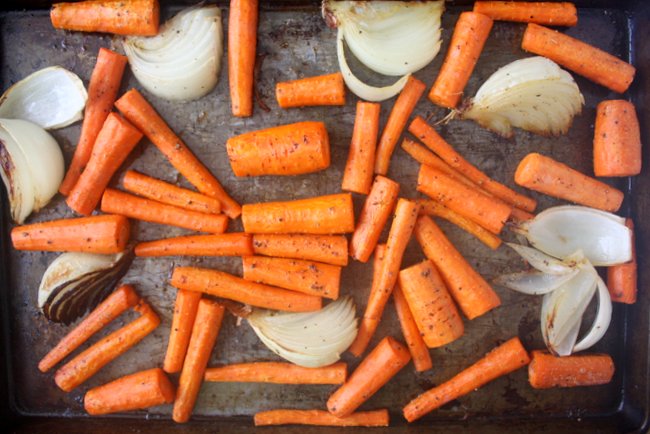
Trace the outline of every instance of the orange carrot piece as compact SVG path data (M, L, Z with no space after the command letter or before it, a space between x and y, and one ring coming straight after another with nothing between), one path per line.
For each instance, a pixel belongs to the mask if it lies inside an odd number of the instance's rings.
M58 387L67 392L72 390L83 383L109 363L117 358L139 342L156 328L161 320L145 301L141 300L133 309L142 315L138 318L105 337L85 350L59 369L55 375L55 381Z
M410 76L406 84L400 93L392 109L383 131L377 147L374 171L376 174L385 175L387 174L391 157L398 140L402 133L412 112L420 98L424 92L426 85L422 82L413 76Z
M139 299L132 286L128 285L123 285L116 290L105 299L81 322L63 338L59 342L39 363L38 367L41 372L46 372L57 364L76 349L78 348L92 336L112 321L129 308L134 306L138 303Z
M248 256L242 258L244 279L317 296L335 300L339 297L341 270L339 266L295 259L266 257L262 256Z
M245 232L259 234L273 233L329 234L349 233L354 231L354 214L352 196L348 193L341 193L298 200L279 202L270 202L254 204L244 204L242 211L242 221Z
M467 394L500 377L510 373L527 365L530 361L529 356L519 339L516 337L509 340L487 353L483 358L444 383L431 389L415 398L403 408L404 417L410 422L415 420L451 401Z
M295 365L291 363L275 362L255 362L227 365L219 367L208 368L205 373L205 381L216 382L251 382L285 384L343 384L347 376L347 365L342 362L319 368L309 368Z
M350 144L347 162L344 171L342 183L342 190L350 191L362 194L368 194L370 190L372 181L379 125L380 104L368 102L358 101L356 107L356 112L352 138Z
M518 165L514 178L517 184L538 192L583 205L615 213L620 207L624 196L623 192L573 169L566 165L550 158L537 153L529 153Z
M154 368L125 376L106 384L91 389L84 395L84 408L90 415L100 415L142 409L173 402L175 395L175 388L163 370L159 368Z
M55 220L14 227L11 232L12 246L17 250L68 251L104 254L112 254L124 251L130 236L130 226L127 218L120 215L101 215L81 218Z
M516 221L521 222L533 219L536 216L533 214L515 207L514 206L511 210L511 212L510 219Z
M529 382L533 388L540 389L559 387L568 387L591 386L606 384L611 381L615 370L614 362L608 354L578 354L562 357L557 357L545 351L536 350L531 353L531 361L528 367Z
M107 117L111 111L119 90L124 70L127 63L127 57L104 48L100 48L95 66L92 73L88 87L88 99L85 107L81 133L69 168L59 188L60 193L67 196L77 182L91 156L94 143Z
M183 423L189 420L201 387L208 362L220 330L225 310L223 306L211 300L202 299L199 303L186 356L181 373L172 415L174 422Z
M543 25L558 26L574 26L578 23L577 9L573 3L565 2L524 2L502 1L476 1L474 5L473 11L487 16L496 21L532 22Z
M284 109L288 108L310 106L340 106L345 105L345 87L343 77L341 72L330 74L276 83L276 98L279 106Z
M216 198L220 201L223 212L233 219L238 217L241 212L241 206L229 196L218 181L174 132L169 127L153 108L136 89L131 89L115 102L115 106L122 112L123 116L132 123L162 152L172 165L178 171L193 185L202 193L208 196Z
M328 134L325 124L321 122L308 121L274 127L246 133L228 139L226 145L229 161L234 174L239 177L267 175L297 175L311 173L326 169L330 164L330 147Z
M607 285L612 301L630 304L636 303L638 289L637 284L637 262L634 231L634 223L629 217L626 221L626 225L632 232L632 260L627 263L608 267L607 272Z
M286 425L305 425L328 426L353 427L357 426L368 427L384 427L389 425L389 414L387 409L353 413L343 418L339 418L324 410L307 410L277 409L256 413L254 417L255 426Z
M464 89L472 73L493 25L493 20L484 15L474 12L463 12L456 23L448 51L436 80L428 95L429 99L435 104L452 109L458 105Z
M631 65L600 49L561 33L530 22L527 27L523 37L521 46L523 50L546 57L574 72L594 82L619 93L625 92L633 81L636 69Z
M50 14L52 25L58 29L89 32L101 32L122 35L129 35L152 36L158 34L159 20L159 7L158 0L90 0L70 3L57 3L53 4Z
M467 318L471 320L499 306L501 302L498 296L490 286L471 266L454 247L437 225L427 216L421 216L418 220L415 227L415 235L424 252L426 257L432 261L442 276L448 290Z
M340 235L263 234L255 234L253 237L253 246L254 254L259 255L310 260L335 265L346 266L348 263L348 246L347 237Z
M202 232L219 233L225 232L228 224L228 217L222 214L207 214L188 210L132 195L116 190L108 188L103 194L101 204L101 211L108 213L112 213L125 216L139 220L189 229Z
M205 293L215 296L233 300L259 307L278 310L299 312L320 310L323 301L318 297L247 281L241 278L216 270L191 267L176 267L172 273L171 284L177 288Z
M640 128L634 105L626 100L610 100L600 102L597 107L593 144L594 164L594 172L595 176L613 177L634 176L640 174L642 164Z
M396 284L393 290L393 296L398 317L405 340L415 366L417 372L422 372L432 368L432 362L429 351L423 339L399 284Z
M172 373L180 372L182 368L189 342L192 329L195 321L197 309L202 296L201 292L196 292L179 289L177 292L168 344L163 366L165 372Z
M402 369L411 359L410 353L402 344L390 337L385 337L368 355L359 365L347 382L331 395L327 402L328 411L337 417L344 417L350 415L362 404L366 401Z
M257 38L258 14L258 0L230 0L228 28L228 71L230 91L232 114L238 117L248 117L252 115L253 107L254 67L255 69Z
M385 226L394 208L398 198L399 188L399 184L385 177L378 175L375 179L371 190L364 203L357 225L350 242L350 256L361 262L367 262L374 249Z
M252 247L252 235L243 233L225 233L223 234L184 236L139 243L135 247L135 255L143 257L174 256L246 256L255 254Z

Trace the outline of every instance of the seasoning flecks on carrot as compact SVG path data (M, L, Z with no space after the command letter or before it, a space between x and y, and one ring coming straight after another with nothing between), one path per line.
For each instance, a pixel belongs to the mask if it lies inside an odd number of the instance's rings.
M252 115L253 107L254 72L256 59L258 14L258 0L230 0L228 27L228 73L232 114L238 117L248 117Z
M282 362L255 362L253 363L244 363L208 368L205 373L205 381L214 382L251 382L285 384L343 384L347 376L347 365L342 362L319 368L309 368Z
M607 285L612 301L629 304L633 304L636 302L638 289L637 284L638 274L634 230L634 225L632 219L627 218L626 225L632 232L632 260L628 263L607 267Z
M284 234L253 234L253 248L254 254L275 257L291 258L315 261L334 265L345 266L348 264L348 242L346 237L341 235Z
M134 251L136 256L144 257L167 256L246 256L255 254L252 247L252 235L243 233L225 233L221 234L183 236L139 243L135 247Z
M198 306L202 296L201 292L188 291L180 289L177 292L173 314L171 327L166 354L163 364L164 371L171 373L181 372L195 319Z
M310 106L340 106L345 105L345 85L341 72L336 73L276 83L276 98L279 106L284 109L288 108Z
M601 177L621 177L638 175L641 171L642 162L641 141L639 124L634 105L626 100L610 100L600 102L597 107L593 144L594 166L594 175Z
M578 23L578 18L576 6L572 3L568 2L531 2L497 1L476 1L474 5L473 11L488 16L494 20L499 21L530 22L543 25L556 26L574 26Z
M430 354L414 319L410 308L401 288L398 282L393 289L393 296L395 307L405 341L412 358L416 371L421 372L428 370L432 368L432 362Z
M529 384L536 389L542 389L558 387L569 387L592 386L606 384L611 381L615 371L614 362L608 354L575 354L570 356L558 357L550 354L546 351L536 351L531 352L531 361L528 367Z
M381 104L361 101L357 101L356 112L352 137L349 149L348 157L343 176L342 185L342 190L350 191L362 194L368 194L370 190L373 176L379 125L380 105Z
M290 425L313 425L317 426L362 427L384 427L389 425L389 414L387 409L353 413L343 418L339 418L324 410L307 410L277 409L256 413L254 417L255 426Z

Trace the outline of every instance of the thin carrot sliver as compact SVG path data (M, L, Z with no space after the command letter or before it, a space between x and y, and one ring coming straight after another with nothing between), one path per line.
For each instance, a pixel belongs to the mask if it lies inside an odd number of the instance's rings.
M494 20L503 21L526 22L531 22L544 25L559 26L574 26L578 23L578 18L576 6L572 3L566 2L538 2L492 1L476 1L472 11L486 15Z
M341 72L330 74L276 83L276 98L279 106L284 109L294 107L317 106L341 106L345 104L345 86L342 74Z
M343 384L347 376L347 364L340 362L327 366L316 368L309 368L281 362L253 362L228 365L217 367L208 368L205 373L205 381L214 382L251 382L285 384Z
M139 243L134 247L135 255L143 257L172 256L246 256L255 254L252 247L252 235L243 233L224 233L222 234L200 235L183 236Z
M625 225L632 231L632 260L627 263L608 267L607 272L607 285L612 301L629 304L634 304L637 299L638 285L637 287L638 274L638 270L635 241L634 228L633 220L628 218Z
M253 234L253 249L255 254L268 256L300 259L309 260L343 266L348 265L348 242L346 237L341 235L286 234Z
M254 73L256 57L258 16L258 0L230 0L228 27L228 74L230 91L232 114L238 117L248 117L252 115L253 109L253 99Z
M164 371L171 373L181 372L195 319L198 306L202 296L201 292L188 291L179 289L176 296L171 328L165 358L163 364Z
M536 389L542 389L558 387L575 387L600 385L609 383L614 375L615 367L611 356L604 354L575 354L570 356L558 357L550 354L546 351L536 351L531 352L532 359L528 367L528 374L530 385Z
M393 297L402 332L413 361L416 371L421 372L428 370L432 368L432 362L429 350L426 345L418 328L402 290L399 284L396 284L393 290Z
M641 172L642 164L642 148L639 124L634 105L626 100L610 100L600 102L597 107L593 144L594 166L594 175L601 177L612 177L635 176Z
M255 426L288 425L304 425L327 426L352 427L358 426L365 427L384 427L389 425L389 414L387 409L353 413L343 418L339 418L324 410L309 410L277 409L256 413L254 417Z
M350 191L362 194L368 194L371 187L376 150L379 125L380 105L377 103L358 101L356 107L356 112L352 137L349 149L348 157L343 176L342 185L342 190Z

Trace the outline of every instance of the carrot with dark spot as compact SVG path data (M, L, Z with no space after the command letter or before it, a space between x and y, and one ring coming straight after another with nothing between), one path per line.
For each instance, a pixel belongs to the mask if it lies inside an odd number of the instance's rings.
M142 257L177 256L247 256L255 254L252 247L252 235L243 233L224 233L222 234L198 235L177 237L139 243L135 247L135 255Z
M402 332L413 361L416 371L421 372L428 370L432 368L432 362L430 354L414 319L410 308L401 288L398 282L393 289L393 297L399 321L401 326Z
M277 409L256 413L254 417L255 426L288 425L305 425L328 426L353 427L359 426L364 427L384 427L389 425L389 414L387 409L353 413L345 417L339 418L324 410L307 410Z
M334 265L345 266L348 264L348 242L346 237L341 235L284 234L253 234L253 246L254 254L275 257L291 258L315 261Z
M173 314L171 327L166 354L163 364L164 371L171 373L180 372L182 368L190 338L191 332L195 321L197 309L202 296L201 293L179 289L177 292Z
M347 162L344 171L342 183L342 190L356 192L362 194L368 194L370 190L372 181L376 150L379 125L380 105L377 103L358 101L356 107L356 112L352 138L350 144Z
M615 369L613 359L608 354L575 354L570 356L558 357L550 354L546 351L531 351L532 359L528 367L528 374L530 385L536 389L542 389L558 387L576 387L601 385L611 382Z
M340 106L345 105L345 86L342 74L339 72L331 74L276 83L276 98L279 106L284 109L296 107L315 106Z
M474 5L473 11L488 16L494 20L499 21L530 22L543 25L560 26L574 26L578 23L578 18L576 6L572 3L566 2L536 2L502 1L476 1Z
M255 63L256 59L258 15L258 0L230 0L228 27L228 74L230 91L232 114L238 117L248 117L252 115L253 109L253 96Z
M594 166L594 175L601 177L612 177L635 176L641 172L642 162L641 141L639 124L634 105L626 100L611 100L600 102L597 107L593 144Z
M340 362L331 365L317 368L309 368L295 365L291 363L275 362L253 362L228 365L217 367L208 368L205 373L205 381L214 382L251 382L285 384L343 384L347 376L347 364Z
M608 267L607 272L607 285L612 301L629 304L633 304L636 302L638 289L637 282L638 276L634 229L634 223L629 217L626 221L626 226L631 230L632 258L630 262L618 265Z

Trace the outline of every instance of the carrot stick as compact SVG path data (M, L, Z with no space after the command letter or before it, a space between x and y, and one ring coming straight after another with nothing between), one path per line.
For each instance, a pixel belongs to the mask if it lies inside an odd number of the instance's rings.
M607 285L612 301L630 304L635 304L637 297L637 263L634 230L634 225L632 219L627 218L626 225L632 232L632 260L627 263L608 267L607 272Z
M319 368L307 368L289 363L275 362L254 362L228 365L219 367L208 368L205 373L205 381L216 382L251 382L285 384L344 384L347 374L347 365L342 362Z
M554 197L610 212L615 212L620 208L624 195L621 191L575 170L564 164L550 158L537 153L530 153L519 163L514 177L517 184L535 191Z
M88 217L56 220L14 227L11 232L13 247L18 250L69 251L105 254L112 254L124 251L130 235L130 226L127 218L120 215L100 215Z
M139 299L132 286L128 285L123 285L116 290L104 300L81 322L63 338L59 342L39 363L38 367L41 372L46 372L57 364L76 349L78 348L92 336L112 321L129 308L134 306L138 303Z
M529 382L533 388L542 389L557 387L572 387L600 385L609 383L612 379L615 369L613 359L608 354L580 354L562 357L556 357L545 351L536 350L531 353L532 359L528 367Z
M457 21L447 54L434 84L428 95L429 99L435 104L452 109L458 105L464 89L471 75L492 27L493 21L487 16L473 12L463 12Z
M127 57L104 48L100 48L95 66L91 75L88 87L88 99L85 107L81 133L69 168L59 188L60 193L67 196L77 182L91 156L94 143L107 117L111 111L119 90L124 70L127 63Z
M250 132L229 138L226 144L227 151L231 167L235 175L240 177L249 176L272 175L297 175L311 173L326 169L330 164L330 147L328 134L324 123L310 121L290 124Z
M58 370L55 375L55 381L58 387L67 392L72 390L86 381L106 365L117 358L139 342L156 328L160 324L160 319L145 301L141 300L133 309L142 315L138 318L105 337L82 352Z
M225 191L219 182L197 158L183 142L169 127L153 108L136 89L131 89L115 102L116 107L122 112L123 116L132 123L162 152L172 165L178 171L193 185L202 193L208 196L216 198L220 201L223 212L233 219L239 216L242 208Z
M258 0L230 0L228 31L228 71L232 112L235 117L248 117L252 115L253 104L254 71L256 56L258 13Z
M518 337L509 340L487 353L483 358L444 383L425 392L414 399L404 407L403 412L405 418L410 422L415 420L451 401L467 394L500 377L510 373L528 364L531 360Z
M448 164L467 178L492 195L513 206L532 213L536 207L536 202L535 200L516 192L504 185L493 180L466 160L443 139L432 127L427 124L425 120L418 116L413 121L409 127L409 131L414 135Z
M378 133L379 126L380 104L368 102L358 101L356 107L356 112L353 133L349 149L348 157L344 172L342 183L342 190L355 192L368 195L371 187Z
M174 256L245 256L254 254L252 246L252 239L251 235L243 233L225 233L223 234L184 236L139 243L135 247L135 255L143 257Z
M132 170L128 170L125 174L122 180L122 184L125 190L140 196L170 205L198 212L213 214L219 214L221 211L221 203L216 198L208 196L144 175Z
M50 14L53 27L59 29L90 32L100 32L124 35L131 35L152 36L158 34L159 18L159 7L158 0L91 0L71 3L59 3L53 4Z
M357 225L350 242L350 256L361 262L367 262L378 241L381 234L394 208L398 198L399 184L385 177L378 175L375 179L371 190L364 203Z
M432 261L441 275L450 293L465 315L470 320L482 315L500 305L500 299L490 286L471 266L454 247L437 225L427 216L421 216L418 220L415 227L415 235L424 252L426 257Z
M530 22L544 25L559 26L574 26L578 23L577 9L573 3L565 2L524 2L502 1L476 1L474 5L473 11L488 16L494 20L501 21Z
M275 258L259 256L242 257L244 279L296 291L303 293L336 300L339 294L341 271L341 266L322 264L317 262L283 258Z
M390 337L385 337L368 355L359 365L347 382L331 395L327 402L328 411L338 418L350 415L401 370L411 359L410 353L402 344Z
M90 215L99 202L103 193L112 177L142 137L142 133L116 113L111 113L107 118L95 141L90 159L70 193L66 202L71 209L82 215Z
M171 284L179 289L195 291L237 301L254 306L277 310L301 312L320 310L322 303L321 298L314 296L247 281L241 278L216 270L188 267L176 267L172 273Z
M303 425L334 426L351 427L355 426L372 427L389 426L389 414L387 409L353 413L343 418L339 418L323 410L304 410L278 409L256 413L254 417L255 426L284 425Z
M293 107L316 106L340 106L345 105L345 87L342 74L339 72L333 74L311 77L283 82L276 83L276 98L279 106L284 109Z
M612 177L633 176L638 175L641 171L642 162L640 130L635 108L633 104L624 100L609 100L598 103L594 135L594 175L599 176Z
M400 271L399 276L399 283L414 319L425 343L430 348L436 348L447 344L461 337L464 332L464 326L459 313L451 298L442 278L430 260L426 260L420 263Z
M347 237L340 235L311 235L289 234L255 234L253 237L253 246L254 254L259 255L309 260L343 266L348 265L348 246Z
M225 232L228 224L228 217L222 214L207 214L188 210L132 195L116 190L107 188L102 197L101 208L103 212L122 215L139 220L189 229L202 232L219 233Z
M187 352L181 373L172 415L174 422L183 423L188 421L192 412L202 384L205 371L211 354L219 333L225 310L223 306L211 300L202 299L199 304L189 343Z
M154 368L125 376L106 384L91 389L84 395L84 408L90 415L98 415L142 409L173 402L175 395L175 388L161 368Z
M177 293L168 344L163 366L164 371L171 373L180 372L182 368L190 338L191 332L195 321L197 309L202 296L201 293L179 289Z
M398 317L405 340L415 366L417 372L422 372L432 368L432 361L427 347L421 335L401 288L397 283L393 290L393 297Z
M272 202L244 205L242 211L242 219L244 231L248 233L293 233L316 234L337 234L354 232L354 214L351 194L341 193L298 200L281 202Z
M510 220L511 219L512 220L521 222L533 219L536 216L533 214L515 207L514 206L511 210Z
M396 144L404 129L409 118L426 87L425 84L413 76L410 76L406 84L399 95L392 109L379 141L377 148L374 170L375 174L387 175L390 160Z
M566 35L531 22L527 27L522 40L522 49L548 58L576 73L583 76L592 81L619 93L625 92L633 81L636 70L633 66L595 47Z

